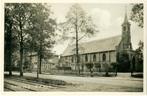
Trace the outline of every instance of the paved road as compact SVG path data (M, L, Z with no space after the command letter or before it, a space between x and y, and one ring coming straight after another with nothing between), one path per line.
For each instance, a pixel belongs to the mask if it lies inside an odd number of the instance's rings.
M56 89L58 91L114 91L112 92L118 91L116 92L121 91L138 91L136 92L141 91L143 91L143 79L139 78L133 78L131 77L127 74L123 75L122 73L119 77L119 75L118 73L118 77L82 77L70 76L54 75L41 74L40 76L39 74L40 78L44 78L53 79L63 80L67 82L75 84L75 86L66 86L66 88L62 88ZM36 77L36 73L24 73L24 76L29 76ZM18 75L20 74L18 73L12 73Z

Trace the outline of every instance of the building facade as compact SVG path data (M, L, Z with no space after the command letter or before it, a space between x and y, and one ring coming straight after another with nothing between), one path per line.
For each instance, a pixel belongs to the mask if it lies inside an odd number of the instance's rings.
M93 70L98 71L105 71L109 69L109 70L113 69L114 65L112 64L116 64L120 63L120 67L121 65L123 66L128 70L130 70L131 66L131 61L134 54L133 50L132 49L131 39L130 30L130 24L127 17L127 14L125 14L124 23L123 21L122 28L122 34L121 36L117 36L104 39L100 40L91 41L91 42L80 43L79 46L79 63L77 64L76 62L75 45L71 45L66 48L62 55L60 59L60 66L66 66L71 67L72 70L78 70L79 67L81 71L87 71L86 63L87 64L93 64ZM127 59L123 58L127 56L124 55L127 55L128 57ZM123 67L119 69L121 70L122 69ZM126 67L125 64L128 65ZM122 63L126 63L124 64ZM126 59L126 62L125 61Z
M49 72L54 69L55 69L58 64L59 58L59 56L58 55L54 55L49 58L47 59L42 59L41 68L41 72ZM34 53L30 55L29 56L30 61L29 59L30 63L30 66L29 67L30 71L36 71L37 73L37 68L41 66L39 66L39 61L37 53Z

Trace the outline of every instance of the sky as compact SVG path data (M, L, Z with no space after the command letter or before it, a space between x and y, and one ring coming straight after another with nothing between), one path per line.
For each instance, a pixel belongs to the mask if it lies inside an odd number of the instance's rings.
M113 4L109 4L105 3L106 4L92 3L80 3L81 7L84 9L87 14L91 16L94 23L97 27L99 31L93 36L89 38L85 38L80 42L86 42L94 40L106 38L114 36L121 35L122 31L121 30L121 25L123 22L125 14L126 11L129 18L132 6L131 4L122 4L124 3L116 4L118 3ZM65 17L70 8L73 4L74 3L53 3L55 4L51 4L51 8L54 13L54 17L56 18L57 22L58 23L63 22L66 20ZM129 21L131 24L131 40L133 47L133 49L136 49L138 47L138 43L141 39L143 42L143 29L137 26L137 23L133 22L130 19ZM70 43L68 40L64 42L60 42L56 44L55 45L53 49L54 52L59 55L62 54L65 49L69 44Z

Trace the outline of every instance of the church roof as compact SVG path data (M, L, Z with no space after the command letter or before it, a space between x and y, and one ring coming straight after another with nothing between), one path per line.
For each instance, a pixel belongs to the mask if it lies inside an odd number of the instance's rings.
M113 36L115 37L111 37L99 40L96 40L88 42L80 43L79 46L79 54L84 54L88 53L101 52L105 51L116 50L116 46L118 46L121 40L121 36ZM76 53L75 48L77 46L73 45L71 45L67 47L63 53L62 56L66 56L75 54Z

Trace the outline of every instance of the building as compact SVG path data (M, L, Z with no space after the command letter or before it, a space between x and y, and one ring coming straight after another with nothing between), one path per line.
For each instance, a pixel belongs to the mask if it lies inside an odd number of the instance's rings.
M46 62L42 63L42 72L51 72L56 69L56 67L58 64L59 60L59 56L58 55L54 55L48 59L47 60Z
M42 59L41 67L41 71L44 72L49 72L57 67L55 66L58 65L59 57L58 55L54 55L49 58L47 59ZM37 53L32 53L34 54L29 55L30 61L30 68L29 66L30 70L31 71L37 71L38 63L39 63L38 58L38 57Z
M130 71L130 70L132 67L132 60L134 55L134 51L132 49L131 39L130 30L130 24L127 17L127 14L125 14L124 23L123 21L122 28L122 35L108 38L100 40L98 40L82 43L79 44L79 63L77 64L76 62L75 45L71 45L66 48L61 57L60 67L61 66L66 66L71 67L72 70L76 70L87 71L87 69L86 64L93 64L93 70L96 71L99 69L100 71L104 71L113 69L114 65L115 64L119 64L119 70L122 71Z

